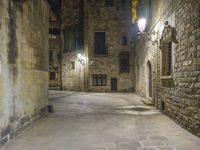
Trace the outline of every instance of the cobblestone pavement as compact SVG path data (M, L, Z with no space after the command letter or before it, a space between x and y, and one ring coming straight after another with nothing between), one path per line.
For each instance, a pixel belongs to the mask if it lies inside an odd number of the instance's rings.
M116 93L94 93L50 92L50 103L54 105L55 113L34 123L31 127L11 140L2 150L200 150L200 139L185 130L153 107L145 105L141 102L142 98L134 94L128 93L124 94Z

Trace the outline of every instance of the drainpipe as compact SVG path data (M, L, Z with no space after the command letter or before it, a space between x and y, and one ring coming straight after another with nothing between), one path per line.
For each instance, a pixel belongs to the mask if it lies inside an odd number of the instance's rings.
M63 71L62 73L62 51L63 53L62 48L62 26L61 11L61 6L62 2L61 1L63 0L60 0L60 13L59 20L60 34L60 90L63 90L62 75Z
M157 100L156 104L157 102L156 107L158 110L158 80L159 82L158 75L158 60L159 62L158 56L158 52L157 54L157 79L156 88L157 98L156 102ZM159 53L159 50L157 48L156 49Z

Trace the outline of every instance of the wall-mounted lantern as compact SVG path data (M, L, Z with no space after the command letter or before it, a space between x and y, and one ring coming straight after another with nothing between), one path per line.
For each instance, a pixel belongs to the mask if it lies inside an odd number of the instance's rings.
M147 22L145 18L142 18L137 21L139 31L138 34L138 38L139 38L143 36L147 36L152 35L154 36L154 40L153 41L150 37L149 40L152 41L153 46L156 42L157 45L159 40L158 39L158 29L157 31L145 32L146 24Z
M86 77L85 72L86 67L85 69L86 60L86 56L80 53L78 53L77 56L78 61L82 66L83 64L83 70L84 72L83 73L84 77L83 75L84 85L84 92L86 89L86 82L85 75Z
M144 33L144 32L146 25L146 20L147 19L143 18L139 20L138 19L137 25L138 23L138 28L140 33Z
M81 63L82 65L86 65L85 64L86 57L80 53L77 54L78 62Z

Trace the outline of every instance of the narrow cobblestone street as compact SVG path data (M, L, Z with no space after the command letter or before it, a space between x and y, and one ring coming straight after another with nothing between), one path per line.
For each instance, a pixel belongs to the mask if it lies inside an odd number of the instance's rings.
M200 150L200 139L185 130L170 119L151 106L147 106L142 103L142 98L134 94L129 93L125 94L115 93L90 93L54 92L50 94L50 103L54 106L55 112L47 117L40 120L11 140L2 150Z

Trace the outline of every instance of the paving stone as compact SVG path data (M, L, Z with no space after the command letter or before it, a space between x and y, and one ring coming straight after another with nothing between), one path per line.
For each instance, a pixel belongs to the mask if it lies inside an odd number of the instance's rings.
M166 140L168 139L164 136L150 136L150 139L153 140Z
M169 147L157 147L157 150L177 150L175 148Z
M143 147L154 147L166 145L161 141L142 141L140 142Z
M47 149L54 150L56 147L56 150L112 150L169 150L199 150L200 139L197 137L186 131L167 117L161 113L148 114L144 115L128 114L122 114L117 111L112 111L123 106L127 108L134 106L144 106L144 104L139 100L137 95L133 94L111 93L73 93L65 92L67 93L60 92L53 94L54 99L51 99L50 104L54 106L55 113L48 115L50 116L35 123L30 129L14 138L3 150L49 150Z

